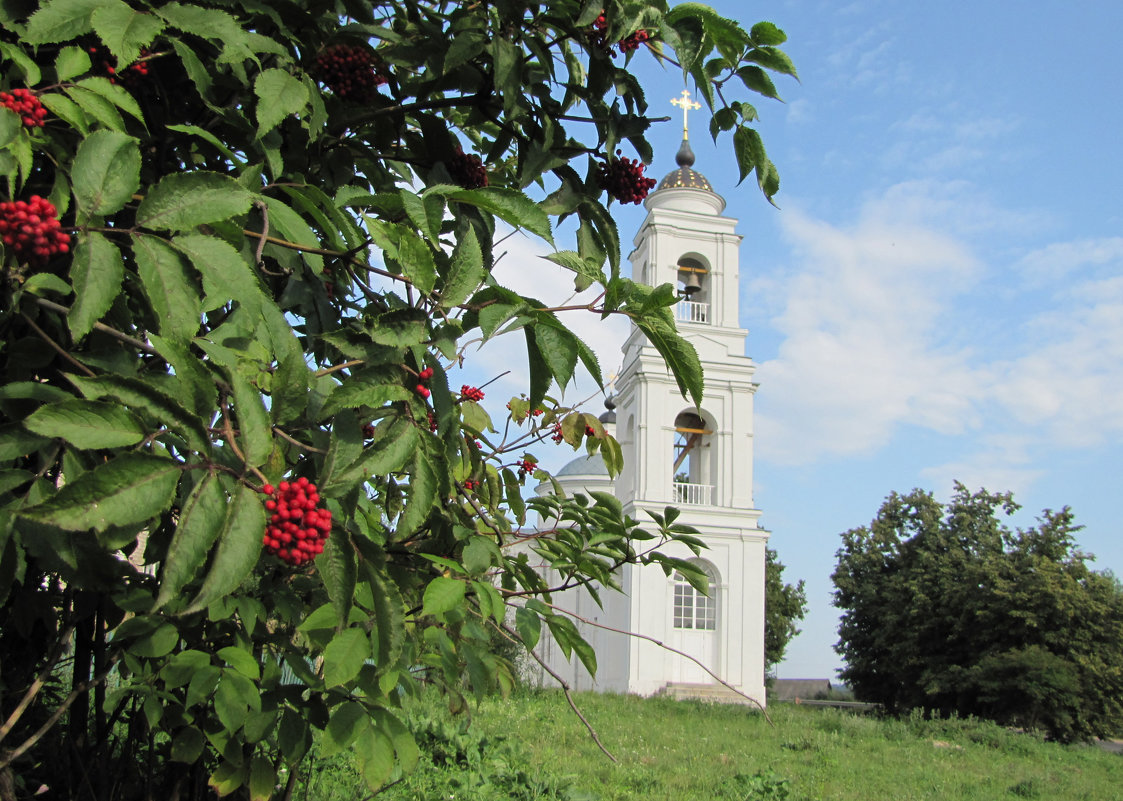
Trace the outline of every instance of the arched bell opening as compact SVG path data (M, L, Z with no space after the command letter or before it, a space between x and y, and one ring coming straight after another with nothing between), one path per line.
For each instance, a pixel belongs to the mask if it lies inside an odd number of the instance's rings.
M713 503L716 479L714 437L715 432L711 421L694 411L684 411L676 417L674 427L674 445L672 474L675 503L689 505L708 505Z
M696 256L687 254L680 257L677 263L677 283L679 299L677 310L678 319L683 322L700 323L710 323L710 307L712 290L709 270L705 262Z

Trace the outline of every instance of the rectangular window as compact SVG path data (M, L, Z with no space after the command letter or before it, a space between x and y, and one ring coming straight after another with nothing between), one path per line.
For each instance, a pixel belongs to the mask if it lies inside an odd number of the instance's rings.
M693 628L694 615L693 602L694 589L689 585L683 582L675 582L674 611L674 628Z

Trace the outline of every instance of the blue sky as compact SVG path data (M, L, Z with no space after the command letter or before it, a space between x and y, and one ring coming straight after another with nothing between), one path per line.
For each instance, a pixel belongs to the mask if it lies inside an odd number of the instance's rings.
M1095 566L1123 573L1123 542L1116 513L1123 466L1123 162L1120 156L1123 3L972 2L910 3L876 0L848 3L780 0L766 4L712 3L721 13L748 25L765 18L785 29L801 81L777 80L785 105L761 99L761 132L781 175L780 211L767 205L751 178L738 188L730 141L709 142L704 111L693 114L691 127L697 167L726 199L741 232L741 324L750 331L746 351L758 364L755 497L789 580L806 579L810 610L778 673L784 678L832 676L841 663L833 650L837 621L829 581L842 531L870 522L887 493L921 487L946 500L956 479L973 489L1012 490L1024 509L1013 524L1030 526L1041 509L1071 506L1085 527L1078 544L1098 557ZM649 174L659 178L673 167L682 116L669 102L681 88L676 75L635 60L654 113L672 116L652 134L656 157ZM571 323L595 342L608 373L619 361L620 324L603 329L592 315ZM643 208L615 206L622 239L628 242L642 220ZM473 370L500 372L513 362L502 347L473 359ZM531 257L512 241L508 271ZM513 374L495 385L496 392L518 391ZM547 294L539 275L526 291Z

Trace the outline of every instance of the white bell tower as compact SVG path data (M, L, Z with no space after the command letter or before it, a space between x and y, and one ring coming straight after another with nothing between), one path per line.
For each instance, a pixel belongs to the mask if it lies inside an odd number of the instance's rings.
M696 562L710 577L709 593L699 593L677 573L668 577L658 566L624 566L620 580L624 594L602 593L600 606L583 590L571 590L559 603L596 625L579 627L598 653L599 668L595 681L544 637L545 658L574 688L743 701L692 660L652 642L657 641L693 657L743 694L764 704L764 610L765 550L769 533L758 526L760 514L753 503L753 361L744 355L747 331L739 327L739 244L735 219L722 216L726 203L693 166L695 158L687 138L686 113L697 106L686 91L674 103L684 109L684 139L676 158L678 165L644 201L648 214L635 238L631 259L633 280L653 286L671 283L681 297L674 310L680 332L697 350L704 370L705 388L700 408L684 398L661 356L634 326L626 341L614 406L601 420L613 427L623 450L624 470L610 480L599 457L578 457L555 475L567 492L614 491L630 517L649 524L648 510L661 515L668 505L680 509L678 522L694 526L708 547L697 557L684 545L673 543L669 555ZM644 637L627 637L615 632L631 631Z
M616 434L622 445L625 467L616 482L616 493L631 516L640 521L672 504L681 510L679 521L696 527L709 547L698 558L686 551L672 554L698 562L712 576L710 597L699 594L687 583L666 578L659 569L633 571L631 601L636 629L699 658L721 678L757 700L764 700L764 564L768 533L757 526L760 515L753 502L753 438L754 362L744 354L747 331L739 327L739 237L735 219L722 216L726 203L693 166L695 158L688 141L685 118L689 108L696 107L685 92L675 103L684 109L684 138L676 159L678 168L667 175L645 202L648 214L635 238L631 259L633 280L654 286L671 283L681 298L674 309L680 333L696 348L704 369L705 387L701 408L684 398L657 350L634 327L625 343L623 368L617 383ZM716 683L704 670L674 654L659 655L650 643L636 642L632 673L639 692L653 692L660 681L683 695L706 695L701 686ZM660 676L646 674L669 659Z

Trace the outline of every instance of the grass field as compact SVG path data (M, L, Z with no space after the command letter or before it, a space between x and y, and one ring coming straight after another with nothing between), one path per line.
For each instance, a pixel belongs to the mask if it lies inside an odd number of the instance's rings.
M762 715L741 707L606 695L577 695L578 703L618 762L612 763L597 748L558 692L539 692L487 700L466 719L453 719L434 701L410 709L424 753L417 771L378 795L378 799L444 799L462 801L493 799L592 801L750 801L781 798L788 801L965 800L1025 799L1123 801L1123 757L1092 746L1062 746L975 720L886 720L839 710L773 704L771 727ZM349 801L369 797L345 756L313 762L308 781L294 796L312 801Z

